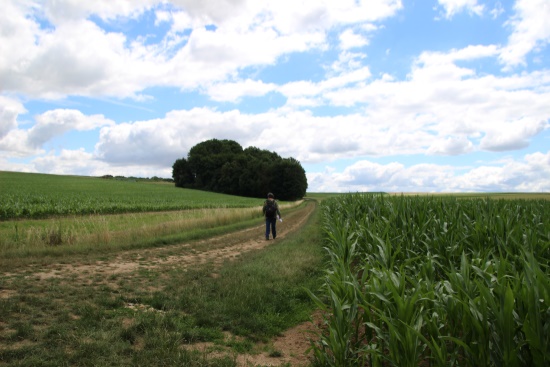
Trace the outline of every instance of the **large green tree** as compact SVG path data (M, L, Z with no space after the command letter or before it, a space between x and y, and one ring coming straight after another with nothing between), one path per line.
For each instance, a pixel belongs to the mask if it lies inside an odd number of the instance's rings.
M201 189L218 192L224 192L221 182L222 168L225 163L234 161L237 155L242 154L242 148L237 142L230 140L221 140L213 139L198 144L190 149L187 160L191 170L195 177L195 187Z
M307 180L304 169L295 158L281 158L277 153L253 147L243 149L236 141L211 139L198 144L191 148L187 157L176 160L173 166L173 176L176 186L199 189L236 195L252 197L264 197L267 192L273 192L280 200L296 200L301 198L305 195L307 188Z
M173 171L172 176L177 187L192 187L195 181L193 173L186 159L182 158L176 160L172 167Z

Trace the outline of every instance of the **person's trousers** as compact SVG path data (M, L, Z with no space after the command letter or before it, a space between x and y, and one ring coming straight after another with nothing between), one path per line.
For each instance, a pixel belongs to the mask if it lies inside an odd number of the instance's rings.
M277 219L275 218L266 218L266 226L265 235L266 239L269 239L270 234L270 230L271 230L272 236L275 240L276 236L276 225Z

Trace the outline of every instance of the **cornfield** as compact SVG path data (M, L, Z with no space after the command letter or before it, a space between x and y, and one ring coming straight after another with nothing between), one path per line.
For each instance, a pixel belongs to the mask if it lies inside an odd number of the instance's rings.
M381 195L354 194L337 197L323 202L323 225L326 247L329 257L322 292L312 296L324 312L324 324L312 342L315 366L476 366L550 366L550 200L496 200L488 198L464 199L453 197L393 197Z

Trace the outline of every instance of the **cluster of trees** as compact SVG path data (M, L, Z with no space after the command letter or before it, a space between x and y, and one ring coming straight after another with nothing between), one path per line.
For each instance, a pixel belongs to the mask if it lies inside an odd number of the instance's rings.
M295 158L282 158L276 153L254 147L242 148L236 141L212 139L198 144L191 148L186 159L184 158L177 159L173 165L173 179L177 187L198 189L228 194L250 197L264 197L269 192L273 192L279 200L296 200L304 197L308 186L305 172L300 163Z

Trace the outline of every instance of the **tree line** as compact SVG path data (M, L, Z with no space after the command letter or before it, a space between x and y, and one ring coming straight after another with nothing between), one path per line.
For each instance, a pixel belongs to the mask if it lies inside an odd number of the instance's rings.
M273 192L279 200L296 200L304 197L308 186L305 171L297 160L293 158L282 158L276 153L254 147L243 148L236 141L212 139L199 143L191 148L186 159L184 158L177 159L173 165L173 179L177 187L197 189L248 197L264 197L269 192Z

